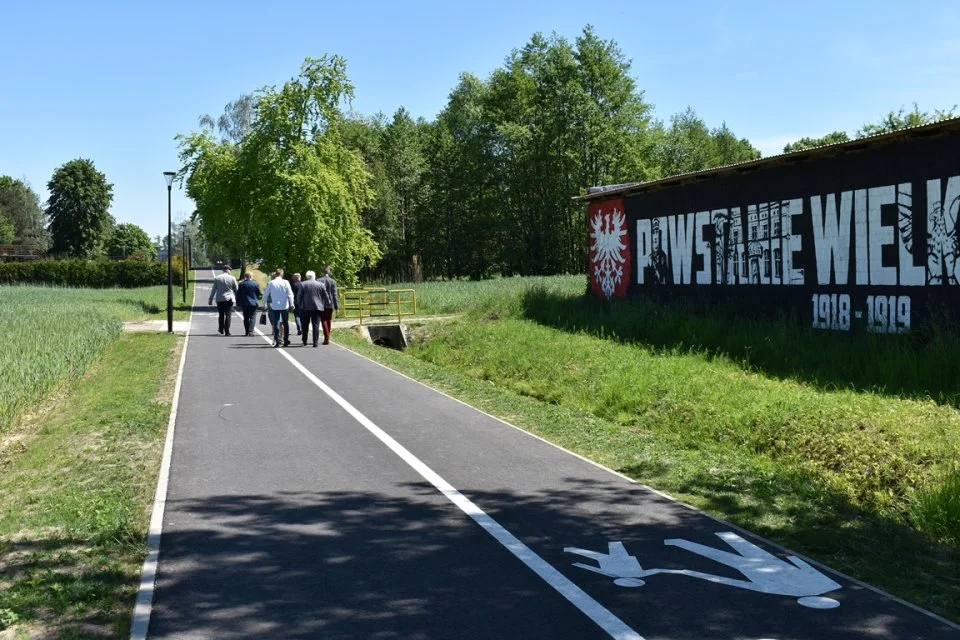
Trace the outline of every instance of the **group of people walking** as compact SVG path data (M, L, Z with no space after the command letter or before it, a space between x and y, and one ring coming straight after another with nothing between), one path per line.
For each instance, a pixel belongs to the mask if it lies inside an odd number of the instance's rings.
M274 347L285 347L291 345L290 336L289 315L293 313L298 336L302 336L302 345L306 347L312 327L312 344L315 348L320 344L319 333L322 326L324 345L329 344L332 318L339 305L336 282L331 276L330 266L324 268L318 280L314 271L307 271L302 281L299 273L294 273L289 283L284 277L283 269L276 269L262 293L251 272L244 273L242 281L238 284L229 266L223 266L223 273L214 278L208 304L216 303L218 310L218 331L221 335L230 336L232 307L235 303L242 308L245 336L253 336L257 312L262 297L263 306L272 326Z

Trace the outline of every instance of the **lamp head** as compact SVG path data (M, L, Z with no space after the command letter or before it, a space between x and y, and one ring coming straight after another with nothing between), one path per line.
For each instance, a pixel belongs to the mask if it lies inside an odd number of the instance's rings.
M173 181L176 175L176 173L172 171L163 172L164 177L166 181L168 188L172 186Z

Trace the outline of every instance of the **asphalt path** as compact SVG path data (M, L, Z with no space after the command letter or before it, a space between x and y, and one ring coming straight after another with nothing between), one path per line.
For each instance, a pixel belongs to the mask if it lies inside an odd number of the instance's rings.
M789 640L958 638L958 627L660 495L336 345L303 348L274 349L264 337L243 338L240 318L234 317L233 337L218 336L216 310L201 306L193 316L180 396L155 593L149 627L149 638L581 638ZM196 301L206 303L209 280L196 286Z

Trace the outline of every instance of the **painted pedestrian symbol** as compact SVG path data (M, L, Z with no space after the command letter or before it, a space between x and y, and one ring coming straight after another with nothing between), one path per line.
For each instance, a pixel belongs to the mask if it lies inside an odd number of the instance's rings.
M623 587L639 587L645 584L644 578L659 574L679 574L729 586L767 594L797 597L800 605L811 608L826 609L838 607L839 601L821 595L842 587L796 556L787 556L787 562L767 552L732 532L719 532L715 534L735 551L731 552L677 538L664 540L665 545L678 547L736 569L747 579L742 580L685 569L643 569L637 558L629 554L621 542L609 542L608 554L569 546L564 551L596 561L597 567L576 561L573 565L614 579L614 584Z

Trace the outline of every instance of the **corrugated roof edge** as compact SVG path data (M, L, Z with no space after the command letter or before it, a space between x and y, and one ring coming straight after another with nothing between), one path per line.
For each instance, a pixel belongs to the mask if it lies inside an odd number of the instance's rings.
M671 176L648 182L638 182L615 185L590 187L585 195L573 196L573 200L591 201L616 195L626 195L652 188L692 181L723 174L753 170L784 163L817 158L885 143L904 138L933 135L952 130L960 130L960 117L943 120L934 123L909 127L892 132L877 134L845 142L836 143L793 152L780 154L756 160L740 162L704 170Z

